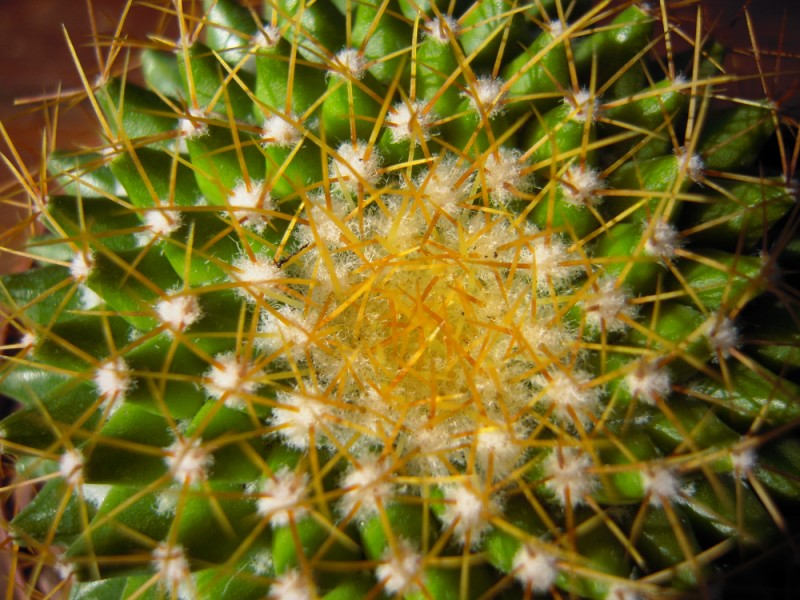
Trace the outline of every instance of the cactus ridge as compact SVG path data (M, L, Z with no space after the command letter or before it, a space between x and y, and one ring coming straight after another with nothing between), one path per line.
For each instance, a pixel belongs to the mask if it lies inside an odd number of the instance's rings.
M732 97L726 90L742 78L723 70L723 48L679 18L681 7L616 1L555 0L462 2L271 0L258 7L229 0L207 0L196 14L179 2L157 7L178 24L179 36L153 35L143 51L115 39L101 78L85 87L105 142L96 148L48 152L46 176L15 167L28 217L8 235L32 233L24 252L36 267L0 280L0 313L21 335L7 344L0 368L0 392L21 405L0 423L3 456L14 457L15 475L3 489L9 495L37 487L32 500L7 520L10 554L32 571L26 593L74 598L451 599L540 596L622 599L709 595L734 555L749 557L797 533L788 515L800 498L800 443L792 432L800 413L795 278L784 267L798 251L792 157L796 127L775 101ZM767 145L778 145L784 164L764 159Z

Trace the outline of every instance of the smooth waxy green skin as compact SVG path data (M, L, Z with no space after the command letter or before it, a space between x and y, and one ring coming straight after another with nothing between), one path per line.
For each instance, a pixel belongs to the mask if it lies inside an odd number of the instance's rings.
M285 38L292 44L297 44L300 53L308 60L312 62L320 62L320 58L330 53L334 54L339 50L344 47L346 26L344 15L339 11L330 9L321 2L308 4L299 0L278 0L277 2L264 4L264 14L266 22L271 22L272 14L276 14L278 27L286 29Z
M131 250L139 246L137 234L141 227L141 222L137 215L119 203L105 198L86 198L67 196L56 196L49 200L49 214L68 235L79 237L83 231L91 231L92 235L89 241L90 249L101 252L108 251L113 252Z
M516 114L532 108L540 113L551 109L561 101L563 90L568 89L570 83L567 54L563 42L556 43L559 37L543 31L531 45L504 69L502 77L505 81L514 81L509 89L509 109Z
M648 45L653 27L653 18L639 6L634 4L617 15L608 27L591 35L576 47L574 54L575 65L584 72L589 72L595 62L598 73L597 78L599 83L605 82Z
M550 110L531 124L525 134L525 147L535 148L528 161L536 168L535 174L551 178L558 173L563 164L571 159L593 166L595 158L594 152L587 147L595 140L595 123L576 120L570 116L576 113L572 106L566 103Z
M619 223L600 237L593 247L593 256L611 259L602 263L607 273L612 276L622 278L623 285L634 294L644 294L653 290L658 273L664 270L655 258L647 255L643 252L642 226L636 223Z
M408 43L412 32L411 25L401 17L397 0L384 2L373 0L357 4L351 37L351 46L363 49L365 59L373 63L368 70L382 85L389 85L395 78L402 63L406 62L400 78L401 84L406 87L410 70L409 68ZM402 53L390 59L386 57Z
M690 561L701 552L701 547L684 512L680 506L672 505L670 509L679 523L679 532L674 529L664 510L653 506L648 507L637 541L637 547L641 552L650 567L657 569L665 569ZM694 589L709 573L710 569L706 565L699 566L699 574L690 562L678 568L674 576L673 583L680 589Z
M714 224L710 227L704 227L693 236L701 243L710 243L734 250L741 244L746 248L751 248L759 242L767 231L789 212L796 201L797 195L796 190L787 186L783 178L770 178L757 181L719 181L714 183L722 188L720 196L712 195L709 201L701 204L693 204L687 207L687 223Z
M234 0L203 0L204 9L210 24L205 33L206 44L227 62L236 65L247 57L248 44L253 36L258 32L258 28L249 10Z
M681 272L693 294L682 299L686 302L694 304L698 302L710 311L714 311L735 306L744 299L758 295L765 288L762 274L764 267L764 261L759 257L737 255L714 250L702 250L702 255L710 264L698 261L684 266ZM676 282L672 287L676 290L684 289L682 284Z
M86 517L91 518L94 511L91 503L81 503L77 496L63 479L55 479L46 483L29 504L22 509L11 521L11 527L16 531L22 533L24 543L28 545L33 540L39 543L69 544L85 530L82 511L86 510Z
M305 516L296 520L294 524L290 524L276 528L273 532L272 553L275 572L279 575L299 566L301 562L295 540L295 534L292 529L296 526L296 531L305 560L340 561L355 560L360 554L355 548L355 543L351 541L345 543L340 541L351 536L352 532L347 531L341 532L334 542L330 544L330 526L323 525L311 516Z
M458 61L450 41L443 43L432 36L426 36L418 43L417 52L416 75L417 97L426 102L434 101L432 112L440 117L457 114L462 95L458 87L467 88L463 77L458 68ZM453 73L458 73L457 77L450 79Z
M113 194L116 186L115 176L104 164L104 158L98 153L85 153L77 154L59 151L51 154L47 161L47 170L57 181L63 194L83 198L103 197L104 193Z
M697 151L703 158L707 170L724 171L746 168L752 165L758 157L765 142L775 132L775 122L773 114L766 106L739 105L735 107L716 112L710 115L704 125Z
M325 71L317 66L311 65L297 54L293 55L291 45L282 38L274 47L259 49L255 59L257 71L255 90L257 117L264 118L275 112L283 114L287 111L298 116L306 114L309 109L316 104L323 95L326 88ZM290 74L292 81L291 93L289 93Z
M609 216L625 214L625 220L633 222L648 222L658 214L661 218L668 217L672 219L677 217L682 203L668 200L686 191L692 183L689 175L682 166L680 157L672 155L643 160L635 160L621 165L609 178L609 187L621 190L641 190L655 193L651 196L638 197L627 194L609 198L604 204L604 210Z
M666 155L674 149L671 133L679 127L689 105L689 95L682 90L675 88L676 84L668 78L639 93L645 95L636 101L624 101L614 106L604 107L602 111L603 121L599 126L603 135L633 134L624 140L603 149L603 153L609 152L611 157L616 158L632 151L635 157L640 160Z
M599 222L591 209L584 205L576 204L565 199L564 188L567 184L561 183L555 189L545 196L540 198L529 214L530 220L542 229L552 229L556 231L566 231L573 239L581 239L598 228Z
M103 577L149 572L151 547L144 539L161 540L167 533L172 516L157 513L157 499L154 494L148 493L142 494L140 487L113 486L96 513L92 527L84 532L69 548L67 556L76 558L79 569L77 574L80 579L95 579L98 572ZM140 560L120 563L119 557L138 556ZM126 528L139 535L125 535Z
M177 124L177 120L172 109L154 92L131 83L117 79L113 79L105 85L97 96L107 120L113 131L118 135L124 134L126 138L136 143L169 139Z
M359 81L354 81L350 78L346 79L333 75L328 79L327 90L322 110L322 118L326 142L335 148L342 141L358 139L368 139L375 126L381 107L380 101L369 90L380 89L378 82L368 73Z
M114 175L123 187L131 203L138 208L148 208L162 205L189 206L197 204L202 195L192 170L175 154L150 148L139 148L132 154L121 154L112 160L110 168Z

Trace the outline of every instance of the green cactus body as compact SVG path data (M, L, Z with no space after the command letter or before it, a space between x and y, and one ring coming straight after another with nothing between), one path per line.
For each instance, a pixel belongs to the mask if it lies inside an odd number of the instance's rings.
M70 598L366 598L453 599L545 595L596 599L662 597L708 591L728 554L745 556L775 542L792 524L780 515L800 499L800 450L791 429L800 417L796 319L777 327L768 312L792 314L776 293L775 260L765 242L786 223L795 199L790 173L765 173L758 156L782 115L768 102L739 102L717 111L713 70L703 59L679 76L664 55L655 23L681 30L668 12L624 2L344 2L266 2L262 13L229 0L214 0L203 19L189 19L176 55L150 48L140 55L147 88L116 77L92 89L114 138L92 151L52 154L47 165L58 195L31 201L32 218L48 230L28 247L37 268L1 279L3 315L22 333L0 366L0 391L22 405L0 424L4 453L17 458L18 484L45 482L37 497L8 523L16 550L35 556L38 572L58 565Z

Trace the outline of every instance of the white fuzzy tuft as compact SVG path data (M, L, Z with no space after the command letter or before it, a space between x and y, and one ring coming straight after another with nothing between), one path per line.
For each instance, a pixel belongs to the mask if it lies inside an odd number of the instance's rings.
M596 484L596 478L588 471L592 464L591 456L584 452L573 448L564 448L558 447L547 458L544 465L548 479L545 485L553 491L556 497L564 507L568 504L575 506L583 503L585 498L594 488Z
M270 600L313 600L316 596L316 586L300 570L290 570L276 578L272 584L268 598Z
M169 236L181 227L182 223L182 218L180 213L163 209L149 209L144 214L144 224L147 229L154 238L160 238Z
M433 114L425 110L426 104L418 101L410 105L404 101L395 105L386 120L392 140L396 143L412 139L416 145L420 139L429 140L431 133L430 129L435 119Z
M675 152L680 162L680 173L686 175L694 181L701 181L703 178L705 166L701 156L694 154L689 154L685 148L680 148Z
M224 399L225 405L232 408L243 408L246 403L246 396L252 395L259 386L258 379L264 376L262 372L254 368L252 364L236 356L233 352L230 352L215 356L215 364L204 374L205 382L204 387L209 397L216 399Z
M395 549L387 548L383 558L384 562L375 568L376 578L383 583L384 590L392 595L413 593L419 589L419 581L421 574L423 559L408 540L399 539Z
M570 423L576 417L584 423L588 423L598 404L602 390L596 386L591 386L592 375L577 368L567 372L558 369L550 373L547 378L543 376L536 378L534 382L543 387L542 399L553 406L553 413L564 423Z
M301 359L311 339L309 334L310 328L310 323L301 310L286 306L282 306L277 310L277 314L269 310L263 310L259 331L262 336L259 340L259 347L268 352L283 350L291 355L297 360Z
M710 321L706 335L709 345L718 357L728 358L732 350L736 349L740 345L739 331L731 320L727 318L721 318L716 314Z
M70 275L76 282L83 282L88 278L95 264L93 253L90 251L85 252L79 251L74 256L69 266Z
M161 323L171 332L182 332L201 318L202 312L197 297L193 295L174 295L158 302L155 307L156 312Z
M505 83L502 79L487 77L480 77L475 80L474 85L467 91L463 95L468 98L473 109L480 114L485 114L486 118L491 118L503 111L503 102L505 93L503 87Z
M347 79L356 80L362 79L366 71L367 64L363 56L357 49L351 48L347 48L340 51L334 58L332 68L328 71L331 75Z
M457 158L453 155L448 155L434 165L431 170L423 172L415 181L415 187L435 206L447 214L453 216L461 212L462 208L460 205L467 202L472 181L472 176L465 176L465 168L459 165Z
M280 31L276 26L269 24L265 24L253 37L253 43L256 48L266 49L274 47L281 39Z
M126 394L131 388L133 384L129 368L123 358L117 357L102 363L95 372L93 380L98 392L107 402L111 403L112 407L118 405L124 398Z
M190 598L194 596L191 586L190 566L183 547L179 545L173 545L168 542L163 542L158 544L151 554L151 559L158 576L161 587L169 591L172 596L177 595L182 598Z
M669 223L662 221L657 221L648 226L645 234L647 237L645 241L644 250L646 254L657 257L661 259L670 259L674 257L677 251L681 246L681 242L677 229Z
M523 174L523 164L521 160L522 154L518 151L513 151L502 148L495 152L489 153L485 161L483 173L483 180L489 193L502 206L522 192L527 191L531 186L530 178Z
M379 180L379 169L381 160L376 148L370 147L366 142L358 141L355 145L346 141L337 148L337 157L332 158L330 162L329 175L332 181L336 181L345 189L351 191L356 189L358 185L374 186Z
M233 262L234 272L230 274L231 279L242 284L235 287L236 293L247 301L252 303L266 294L279 289L279 282L285 278L283 271L275 263L271 257L262 257L256 256L254 260L245 255L238 258Z
M293 122L299 121L293 114L288 118L278 115L274 115L266 118L261 134L261 140L266 146L289 147L293 146L303 138L303 134L301 130L296 127Z
M319 434L320 426L329 418L330 408L317 400L304 394L299 390L293 393L278 393L276 400L281 405L272 409L271 423L288 446L300 450L306 450L313 442L312 437L315 433Z
M185 139L193 139L205 135L208 131L208 125L201 120L206 117L205 111L195 108L190 108L187 113L186 117L179 120L178 130L181 137Z
M500 510L492 499L480 496L470 487L460 484L456 484L445 489L445 499L447 503L442 518L445 525L452 526L455 539L460 545L468 544L472 547L476 547L480 542L482 535L490 527L489 518Z
M642 481L645 493L649 495L649 501L651 505L658 507L662 506L666 502L671 502L677 498L679 490L679 481L673 471L667 468L659 467L652 467L642 472Z
M595 206L603 199L597 193L605 187L604 181L599 177L599 173L595 170L581 165L579 166L571 165L562 178L560 186L564 198L566 202L576 207Z
M573 110L571 117L572 120L578 122L584 122L588 120L594 120L599 110L599 102L597 97L593 97L593 94L587 89L580 89L570 98L566 98L565 101Z
M71 487L76 487L81 485L84 480L83 472L84 460L82 453L75 449L67 449L59 460L59 474L67 483Z
M649 404L655 404L658 398L665 399L671 391L671 383L668 371L656 361L643 358L636 363L636 368L625 377L625 384L633 397Z
M343 479L341 487L345 492L341 499L341 512L345 515L356 514L362 516L368 516L376 513L379 506L385 506L392 493L391 476L391 467L386 460L373 457L359 459L360 464L354 465L353 469Z
M175 481L181 484L191 485L207 480L208 471L213 461L213 456L202 447L200 439L190 439L178 438L172 445L165 449L164 461L170 473Z
M262 182L256 181L246 182L242 181L235 186L227 200L228 204L231 208L230 214L236 219L248 227L259 233L263 232L271 217L263 212L273 210L271 195L266 190Z
M298 519L306 513L303 503L306 497L306 489L308 485L308 476L304 473L297 473L284 466L272 476L265 481L261 488L256 504L258 515L267 518L273 527L279 527L287 525L291 519Z
M525 588L537 593L544 593L553 585L558 575L555 558L535 549L527 544L523 544L514 556L512 565L513 575Z
M597 290L587 294L586 298L579 303L585 312L587 326L595 330L603 329L609 332L621 332L627 328L626 318L632 317L635 311L635 307L629 304L628 294L622 289L617 286L616 278L606 276L597 281Z
M440 44L447 44L451 38L455 38L459 32L459 26L457 21L453 18L446 15L434 17L425 27L425 34L429 37Z
M730 458L733 470L736 475L743 478L747 476L757 464L757 453L751 448L738 448L731 451Z

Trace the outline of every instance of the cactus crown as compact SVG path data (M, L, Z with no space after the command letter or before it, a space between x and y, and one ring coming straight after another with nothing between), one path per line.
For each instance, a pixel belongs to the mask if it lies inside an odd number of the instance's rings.
M8 492L42 484L38 495L8 523L14 555L32 565L31 595L54 567L71 598L467 598L545 594L603 599L646 597L707 590L731 554L752 552L792 529L783 512L800 498L797 440L789 432L800 414L796 373L800 332L785 299L793 283L779 268L797 252L792 168L759 160L768 139L787 156L787 118L773 101L730 98L721 47L681 23L668 4L567 0L453 2L274 0L257 9L229 0L207 0L201 15L185 13L181 2L159 9L179 22L177 42L158 35L143 52L122 56L140 66L144 87L112 69L87 90L106 140L100 148L51 153L41 185L17 171L26 192L34 269L1 280L3 315L19 332L0 367L0 391L23 405L0 424L4 453L17 459Z

